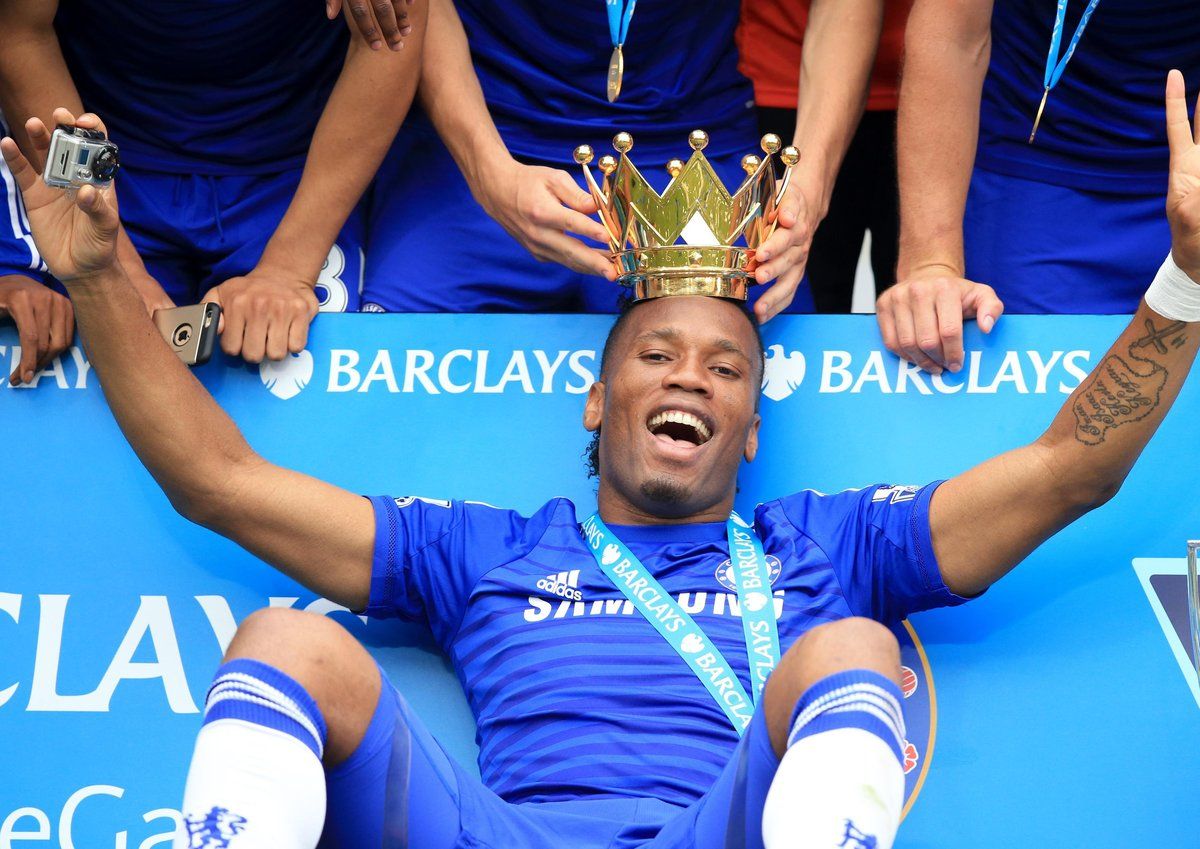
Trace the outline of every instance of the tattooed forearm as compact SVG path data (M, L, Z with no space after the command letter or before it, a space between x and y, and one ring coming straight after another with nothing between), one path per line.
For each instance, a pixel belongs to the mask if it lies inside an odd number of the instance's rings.
M1145 319L1146 334L1132 342L1127 352L1129 359L1112 353L1106 357L1093 373L1087 385L1082 388L1072 407L1076 419L1075 440L1088 446L1102 443L1110 429L1145 418L1159 405L1161 392L1169 376L1168 369L1155 359L1155 355L1164 355L1186 342L1186 324L1180 321L1170 322L1158 329L1151 319Z
M1150 372L1136 369L1122 357L1110 354L1100 365L1073 404L1073 410L1076 420L1075 439L1082 443L1092 445L1103 442L1108 430L1143 418L1158 406L1160 392L1168 376L1167 370L1156 363L1149 362Z

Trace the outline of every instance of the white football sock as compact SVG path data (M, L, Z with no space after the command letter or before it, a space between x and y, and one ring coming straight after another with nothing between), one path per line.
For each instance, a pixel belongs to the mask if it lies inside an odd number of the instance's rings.
M891 849L904 802L905 781L900 754L905 741L900 690L886 677L864 670L853 670L824 678L808 689L797 705L786 751L770 787L763 811L763 842L766 849Z
M182 810L184 829L175 839L174 849L230 845L239 849L315 849L323 829L326 805L325 774L320 758L325 736L324 724L313 700L295 681L272 667L252 661L238 660L222 666L209 692L204 723L198 736L188 776Z

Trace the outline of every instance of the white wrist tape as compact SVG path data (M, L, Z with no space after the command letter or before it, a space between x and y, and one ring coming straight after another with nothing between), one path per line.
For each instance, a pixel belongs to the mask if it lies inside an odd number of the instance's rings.
M1169 253L1145 295L1146 304L1153 310L1168 319L1187 322L1200 322L1200 284L1192 279L1178 267Z

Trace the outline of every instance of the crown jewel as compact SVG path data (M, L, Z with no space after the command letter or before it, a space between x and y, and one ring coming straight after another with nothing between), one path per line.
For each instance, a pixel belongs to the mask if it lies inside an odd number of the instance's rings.
M687 162L673 158L665 166L672 179L660 197L628 158L634 142L630 133L619 132L612 141L618 156L604 155L596 162L603 179L598 185L589 167L595 156L591 147L583 144L574 150L575 161L580 164L608 235L619 283L632 288L637 299L676 295L708 295L746 300L757 264L755 252L775 229L774 212L787 187L793 167L801 157L795 147L782 147L779 136L767 133L760 142L764 156L749 154L740 162L747 176L732 196L702 152L710 139L704 130L693 130L687 140L693 151ZM782 180L775 180L775 156L786 166Z

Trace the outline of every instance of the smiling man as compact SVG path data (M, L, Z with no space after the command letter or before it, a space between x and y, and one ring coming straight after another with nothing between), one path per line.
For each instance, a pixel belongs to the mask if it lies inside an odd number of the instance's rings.
M1173 71L1166 90L1173 173L1167 206L1174 248L1129 326L1039 439L943 483L920 487L874 486L829 496L807 490L760 505L749 523L732 513L738 468L757 453L763 353L753 318L737 303L706 297L672 297L637 303L613 325L583 419L597 435L598 513L581 521L570 501L554 498L531 517L473 502L358 496L268 463L251 450L233 424L161 340L114 256L119 222L110 196L85 186L73 199L44 185L10 139L2 151L24 193L34 237L51 270L71 288L79 323L112 410L130 443L182 514L229 537L320 594L373 616L398 616L425 623L451 659L477 719L482 783L446 756L357 641L329 619L288 610L259 610L240 627L211 688L188 779L179 846L289 849L312 846L525 849L644 847L655 849L884 849L892 845L903 796L898 649L887 625L917 610L959 602L984 590L1057 530L1112 496L1175 399L1200 345L1200 151L1193 140L1180 76ZM704 604L723 584L737 588L735 609Z

